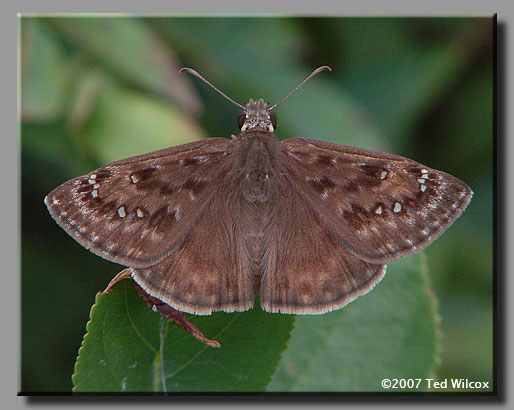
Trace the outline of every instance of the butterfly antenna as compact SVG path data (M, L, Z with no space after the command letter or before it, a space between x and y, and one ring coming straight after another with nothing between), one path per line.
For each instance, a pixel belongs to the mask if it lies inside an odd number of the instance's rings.
M323 66L319 67L315 70L306 78L293 90L286 96L281 100L270 108L269 111L273 110L273 109L281 104L294 93L300 88L309 80L316 75L325 70L332 71L332 69L328 66Z
M245 107L242 105L238 103L229 97L208 81L196 71L194 69L188 68L183 68L179 70L179 74L185 71L200 79L224 97L235 105L246 111Z

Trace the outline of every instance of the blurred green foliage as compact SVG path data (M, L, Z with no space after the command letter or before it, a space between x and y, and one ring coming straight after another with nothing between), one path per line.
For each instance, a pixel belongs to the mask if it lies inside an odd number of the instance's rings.
M73 368L95 293L104 287L121 268L86 251L55 224L44 207L43 197L60 183L113 160L210 136L229 136L237 131L237 109L191 76L176 74L181 66L193 67L238 102L261 97L274 103L283 97L317 66L328 64L334 72L321 74L277 109L279 138L307 137L398 154L457 176L471 186L476 193L467 211L443 236L425 251L434 291L439 301L443 339L438 378L453 377L492 381L493 371L493 18L41 18L21 18L21 27L22 265L22 391L70 391Z

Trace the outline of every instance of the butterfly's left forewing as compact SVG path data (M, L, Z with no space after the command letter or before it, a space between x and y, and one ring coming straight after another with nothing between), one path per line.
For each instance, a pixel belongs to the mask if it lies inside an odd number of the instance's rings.
M230 139L212 138L118 161L67 182L56 188L44 200L53 218L78 242L95 253L109 260L132 267L141 267L153 265L172 253L180 246L208 203L217 187L212 183L230 170Z
M335 144L302 138L285 140L283 154L287 159L283 161L288 174L296 187L316 210L319 216L348 251L359 258L372 263L383 264L413 253L433 242L464 210L471 199L472 191L466 184L451 175L435 170L403 157Z

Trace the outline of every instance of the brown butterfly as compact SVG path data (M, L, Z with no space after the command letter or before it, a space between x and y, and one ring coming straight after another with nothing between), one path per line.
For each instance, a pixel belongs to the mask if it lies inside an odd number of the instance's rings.
M303 138L280 141L275 137L276 120L271 111L286 99L271 107L261 99L240 105L218 90L192 69L183 69L203 80L243 110L239 120L240 134L229 139L212 138L117 161L62 184L44 199L53 218L78 242L100 256L129 267L122 276L131 276L150 298L177 310L204 315L216 311L245 311L253 307L255 295L260 292L261 307L266 311L299 314L319 314L340 308L373 288L384 276L387 263L419 251L435 240L464 211L472 196L471 188L457 178L400 156ZM311 77L328 68L324 66L317 69L286 97L292 94Z

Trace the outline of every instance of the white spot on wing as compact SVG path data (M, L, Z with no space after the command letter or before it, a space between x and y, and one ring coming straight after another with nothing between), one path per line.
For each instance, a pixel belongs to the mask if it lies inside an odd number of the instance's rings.
M90 184L96 184L96 180L94 179L89 179L88 182Z
M426 188L426 186L422 184L421 184L420 188L421 192L425 192Z
M382 214L383 210L381 205L380 205L376 208L375 213L378 214Z
M399 202L395 202L393 210L393 212L397 213L401 211L402 207L400 203Z
M94 189L98 189L100 186L100 184L94 184L93 187Z
M133 183L137 183L139 180L135 175L131 175L130 177Z
M124 206L123 206L119 208L118 209L118 215L122 218L126 216L126 214Z
M383 180L385 179L388 173L386 172L388 171L382 171L381 176L380 174L380 179Z
M423 178L418 178L417 181L421 184L423 184L425 181L425 179Z
M424 173L422 174L422 178L428 179L426 178L428 178L428 173Z
M96 198L98 196L98 192L96 189L92 191L91 194L93 198Z
M200 163L208 162L207 161L211 158L207 155L202 155L198 156L192 157Z
M137 208L136 213L139 218L142 218L144 215L141 209L139 208Z

